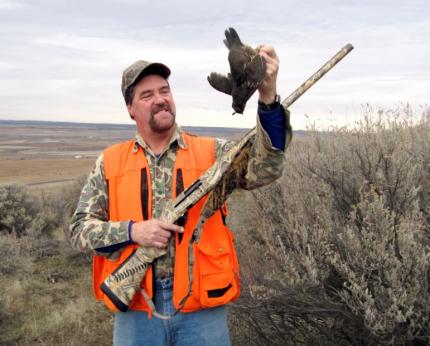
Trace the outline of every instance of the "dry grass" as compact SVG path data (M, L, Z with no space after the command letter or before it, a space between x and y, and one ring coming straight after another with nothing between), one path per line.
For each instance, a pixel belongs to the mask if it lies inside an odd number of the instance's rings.
M73 180L80 175L89 173L89 172L94 164L94 158L86 159L70 159L59 158L55 159L32 159L14 160L12 159L0 160L0 182L3 184L15 183L24 184L32 184L54 182L58 181L62 182L66 180Z
M11 345L110 345L112 338L112 316L101 306L94 301L91 292L91 268L89 258L77 255L70 250L69 244L64 241L55 244L55 248L47 252L37 250L41 243L37 243L27 247L28 252L10 257L10 261L16 261L23 264L23 258L27 258L31 265L22 265L19 270L2 276L0 280L0 289L2 293L0 300L0 324L2 332L0 336L0 344ZM12 244L18 242L23 246L30 239L22 239L18 240L8 239ZM0 236L0 240L6 241L4 236Z

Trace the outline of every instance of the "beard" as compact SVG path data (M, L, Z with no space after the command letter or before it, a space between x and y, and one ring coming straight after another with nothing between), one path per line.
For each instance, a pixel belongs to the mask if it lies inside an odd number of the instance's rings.
M175 112L173 112L169 104L165 103L164 105L157 105L152 108L149 121L149 126L153 132L158 133L163 133L170 130L175 124L175 120L176 116ZM158 114L161 111L168 112L169 116Z

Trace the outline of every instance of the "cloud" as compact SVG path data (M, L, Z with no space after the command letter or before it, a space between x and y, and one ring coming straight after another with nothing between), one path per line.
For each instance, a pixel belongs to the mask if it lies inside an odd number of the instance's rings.
M18 10L27 9L31 7L29 6L24 3L17 0L0 0L0 11L5 11Z
M430 63L430 47L427 42L430 35L430 19L427 15L430 5L427 1L391 1L389 6L383 1L362 1L358 3L341 1L256 1L184 1L177 3L140 0L95 1L37 0L18 1L0 0L0 36L2 51L0 62L0 118L24 118L78 121L124 122L127 118L119 86L123 69L137 59L166 62L172 69L171 83L178 108L178 117L185 125L254 126L256 97L250 102L245 117L231 117L231 99L211 89L205 78L211 71L228 72L227 51L222 42L224 29L235 26L245 42L255 45L264 42L274 45L281 60L278 90L284 98L347 42L354 43L355 49L292 107L294 127L302 127L306 114L325 114L336 119L344 118L341 113L359 113L362 104L369 102L389 106L403 100L416 105L428 102Z

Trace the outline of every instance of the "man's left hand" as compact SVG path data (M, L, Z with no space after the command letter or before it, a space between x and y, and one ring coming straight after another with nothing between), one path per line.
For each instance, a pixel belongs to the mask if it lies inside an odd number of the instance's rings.
M258 46L259 50L259 55L265 59L266 63L266 75L263 81L258 89L259 93L259 102L267 104L271 104L275 99L277 92L276 88L277 78L279 67L279 60L275 50L272 46L266 45Z

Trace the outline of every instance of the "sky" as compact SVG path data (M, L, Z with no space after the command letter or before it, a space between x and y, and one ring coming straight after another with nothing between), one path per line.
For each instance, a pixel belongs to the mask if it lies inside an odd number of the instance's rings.
M305 94L290 107L293 129L305 129L311 122L321 127L350 125L362 116L367 103L374 109L395 109L409 103L417 117L428 106L430 91L430 0L357 1L231 0L203 1L192 0L172 1L135 0L0 0L0 119L23 120L42 120L101 123L132 123L128 115L120 89L122 71L138 59L166 63L172 70L170 82L177 109L177 120L180 125L195 126L250 127L255 126L257 94L248 103L244 115L232 115L231 97L216 91L206 82L209 72L227 73L229 69L227 58L228 51L223 43L225 28L234 27L244 42L252 46L268 43L275 48L280 61L277 89L283 100L345 44L351 43L355 49Z

